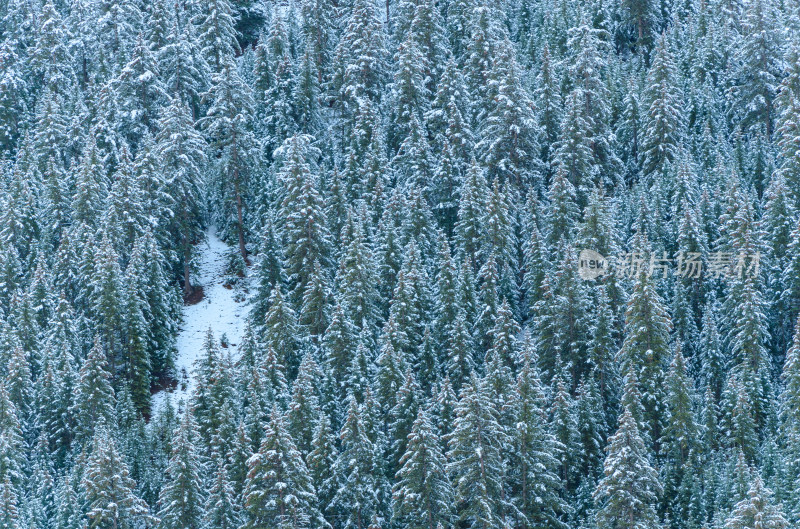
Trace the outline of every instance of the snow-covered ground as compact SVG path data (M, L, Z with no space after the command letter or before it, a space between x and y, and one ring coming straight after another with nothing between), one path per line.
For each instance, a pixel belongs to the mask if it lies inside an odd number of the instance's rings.
M229 350L234 358L238 355L237 348L241 340L248 308L246 301L235 301L236 290L223 287L225 275L226 258L231 248L218 238L213 227L207 231L207 242L199 246L199 270L193 280L195 285L204 287L204 297L200 302L193 305L184 305L177 340L177 355L175 361L178 383L177 387L171 392L171 400L174 406L182 399L187 402L194 387L194 362L201 354L207 331L210 327L217 342L224 333L228 337ZM160 391L153 396L152 409L157 410L164 401L166 391Z

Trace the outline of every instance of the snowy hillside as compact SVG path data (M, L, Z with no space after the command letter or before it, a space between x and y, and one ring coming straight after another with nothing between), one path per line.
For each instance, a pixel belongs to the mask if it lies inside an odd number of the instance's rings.
M0 529L789 529L800 522L800 0L0 0Z

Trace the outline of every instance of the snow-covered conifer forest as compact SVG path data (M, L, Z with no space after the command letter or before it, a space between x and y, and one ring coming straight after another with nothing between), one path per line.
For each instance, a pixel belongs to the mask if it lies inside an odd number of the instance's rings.
M0 529L788 529L800 526L800 3L789 0L0 0Z

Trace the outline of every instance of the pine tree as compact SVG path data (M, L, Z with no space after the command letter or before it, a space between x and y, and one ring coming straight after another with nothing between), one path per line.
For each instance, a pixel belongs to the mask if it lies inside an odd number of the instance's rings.
M542 286L543 296L533 307L536 338L540 352L540 362L548 380L554 376L558 357L568 363L572 374L576 379L587 370L585 351L589 335L588 309L589 300L581 279L577 276L576 253L572 248L560 246L559 254L564 256L553 275L546 278Z
M368 430L363 411L354 398L351 397L345 421L340 433L342 448L334 464L334 473L341 480L341 485L332 498L329 510L332 516L341 517L340 527L344 529L363 529L367 527L370 520L378 507L379 464L376 460L376 454L373 442L368 435Z
M558 444L559 452L559 463L557 471L563 487L572 487L578 477L578 460L580 449L574 401L569 391L569 381L566 376L566 371L559 358L556 367L557 372L552 381L552 400L548 426Z
M116 77L110 80L110 88L108 95L114 99L113 112L116 116L116 127L120 134L135 149L139 144L139 139L154 132L158 109L165 101L166 95L159 72L157 59L141 34L139 34L129 60Z
M149 509L146 503L136 495L136 484L130 476L128 467L118 450L116 444L107 427L101 423L96 432L92 444L92 450L86 465L86 470L81 484L85 491L88 510L89 527L93 529L134 528L144 524L156 523L157 519L149 514Z
M287 31L286 16L277 13L271 20L265 41L258 46L262 46L266 49L259 54L259 59L266 62L269 69L269 82L267 86L259 86L255 94L258 105L259 120L262 124L264 141L264 147L267 152L267 159L271 159L271 154L274 149L281 146L296 130L291 102L294 90L294 68L291 48Z
M378 307L379 302L377 270L363 224L359 221L354 224L352 240L347 245L341 258L335 281L338 291L336 297L351 322L356 325L359 331L366 329L372 335L375 331L378 318Z
M535 106L528 92L520 83L519 66L516 62L513 50L509 42L502 42L496 52L492 70L489 75L488 90L495 95L492 101L493 105L482 124L480 132L482 138L475 147L480 154L483 162L490 168L490 176L496 176L503 180L519 186L535 182L533 172L538 169L533 163L540 148L537 140L539 131L535 118Z
M344 385L347 378L347 371L350 365L350 359L351 351L355 350L358 337L358 330L341 305L337 303L334 307L331 322L323 338L323 349L325 356L326 373L336 387L336 396L340 397L339 391Z
M648 178L659 178L666 169L666 165L676 159L680 137L682 133L683 117L681 110L681 96L675 85L679 75L666 39L663 35L659 40L654 59L647 76L647 85L644 96L648 105L648 109L644 121L642 141L642 172Z
M335 443L335 439L328 416L321 412L315 424L311 450L306 457L306 461L318 498L318 507L321 512L326 512L340 486L341 476L335 472L334 467L339 455Z
M548 191L548 195L550 210L548 217L548 228L545 241L552 247L564 240L565 242L572 239L580 213L575 186L569 180L566 173L559 167Z
M388 425L389 437L391 441L390 448L390 461L387 466L391 469L387 475L391 475L400 469L401 461L407 450L408 438L411 433L417 417L417 412L421 409L420 402L421 389L411 369L407 368L403 376L403 381L396 393L395 405L389 411L386 422Z
M215 469L212 484L207 494L201 528L206 529L236 529L240 527L240 509L236 492L228 476L229 470L222 457L217 450L212 456L212 461Z
M203 498L203 488L200 476L201 469L198 455L196 451L196 428L191 411L187 409L172 439L172 451L167 469L167 479L161 491L159 500L160 508L159 512L160 526L166 529L199 529L201 525Z
M486 205L486 210L483 220L483 234L482 255L486 256L493 254L498 263L498 268L503 271L503 282L507 283L515 279L508 277L511 273L515 275L518 267L516 260L516 233L512 207L510 203L509 192L509 186L501 186L498 178L494 178ZM508 296L516 293L507 291L503 293ZM510 285L506 285L506 289L514 288Z
M159 122L160 130L157 138L157 152L166 175L165 190L171 201L171 208L174 216L170 228L176 239L177 249L183 268L183 289L186 298L194 292L191 281L191 273L196 266L195 259L195 244L202 239L202 218L201 191L203 184L203 172L206 162L205 143L194 127L189 108L175 97L168 107L164 116Z
M562 132L560 138L554 144L553 163L556 168L555 179L562 178L566 179L573 188L579 188L583 195L597 179L597 169L594 163L592 148L592 124L585 116L585 102L579 90L573 90L568 97L564 114L560 127ZM556 184L554 179L551 183L551 191Z
M319 385L321 381L321 373L318 365L314 359L312 354L307 352L304 356L299 369L298 375L292 387L292 397L287 414L287 427L299 450L303 454L307 454L311 451L314 438L314 431L317 419L321 410L319 402Z
M76 80L71 65L73 61L69 47L71 36L66 29L64 21L52 1L44 3L39 14L39 30L34 48L30 52L30 67L41 76L41 84L54 93L65 96Z
M462 185L457 220L455 226L455 238L457 245L465 256L475 256L480 255L481 228L480 223L486 210L486 197L488 193L488 186L486 182L484 172L473 158Z
M425 315L429 313L431 304L430 295L428 288L428 278L423 265L421 255L415 243L411 242L404 251L405 258L401 270L399 271L389 310L389 318L406 337L403 352L413 358L422 342L425 323Z
M374 103L380 102L386 71L386 51L384 41L382 24L378 17L377 8L371 0L357 0L353 5L347 24L335 49L332 62L333 66L331 89L335 98L348 110L352 113L359 98L366 97Z
M583 378L576 389L575 408L574 413L576 418L579 441L582 448L579 459L579 471L582 478L580 487L586 487L595 480L602 468L603 450L605 443L605 435L608 428L608 421L605 413L604 402L595 376L591 375Z
M587 16L583 15L582 19L567 31L567 47L572 61L568 70L571 77L577 81L574 90L578 90L579 98L583 103L583 118L589 126L591 132L592 150L595 165L602 169L605 184L609 185L613 183L619 170L619 161L614 153L613 139L608 136L611 114L610 93L602 78L607 69L603 55L607 50L607 33L602 29L595 29L589 22ZM562 125L562 136L564 130Z
M149 347L151 340L145 317L146 300L142 298L140 280L135 272L138 264L138 259L130 261L129 268L135 269L128 273L128 286L125 290L123 329L122 356L124 364L124 373L132 398L137 410L141 413L149 416L150 409L151 356ZM137 252L137 256L142 255Z
M326 523L317 509L314 489L311 476L286 427L284 420L277 407L273 407L264 437L258 452L248 460L248 471L244 492L247 521L244 528L260 527L266 524L274 524L279 528L327 527Z
M543 137L547 140L541 143L541 160L545 163L550 162L551 150L550 145L556 143L560 130L562 107L561 91L559 85L560 80L554 64L549 45L545 44L542 50L538 74L536 78L535 89L533 95L537 111L537 118L542 129Z
M78 382L75 389L73 409L71 411L75 418L75 436L79 442L84 443L89 442L94 434L96 425L102 422L109 424L114 424L115 395L111 385L112 374L108 371L108 362L99 337L96 337L92 348L80 369Z
M394 332L395 325L391 319L385 326L383 344L376 360L377 367L375 375L375 395L381 405L382 411L387 412L397 404L397 394L403 384L405 372L407 368L407 362L402 348L395 344L398 333Z
M517 522L521 527L538 528L551 527L565 529L567 526L561 517L570 510L559 494L563 484L557 474L559 465L557 454L566 448L559 444L554 435L545 428L546 413L544 409L546 398L539 376L533 344L529 341L523 346L521 366L509 405L512 411L514 428L510 433L516 462L509 469L509 480L512 501L522 516Z
M598 528L636 527L644 529L660 527L655 506L662 489L657 472L651 464L647 449L640 435L636 422L630 410L625 409L620 417L618 431L609 439L608 454L604 463L604 476L599 483L594 493L595 500L603 503L597 514Z
M509 506L503 488L506 471L502 455L503 448L508 442L507 435L499 424L499 413L490 397L490 392L486 382L478 378L473 372L467 384L463 387L455 410L456 418L449 444L447 471L456 493L455 515L460 524L475 527L498 528L503 526L504 515Z
M287 240L285 265L289 276L290 284L295 292L294 296L299 299L306 287L315 261L325 268L329 265L329 258L332 242L326 226L326 219L322 199L317 190L317 177L311 172L311 163L316 151L311 145L312 137L305 135L294 135L285 142L278 155L284 160L278 178L285 190L285 194L281 206L281 215L284 219L282 227Z
M660 297L655 290L651 279L643 270L638 276L625 315L625 336L622 347L617 355L621 371L626 373L634 371L641 385L643 403L645 410L645 431L656 444L660 437L666 416L665 409L664 368L670 353L669 338L671 323Z
M697 423L693 408L695 398L691 380L687 372L687 365L679 347L674 356L666 379L667 393L667 409L669 416L661 438L661 452L666 458L663 471L664 498L670 504L668 508L676 519L686 516L690 510L689 499L685 494L686 488L693 478L692 471L695 467L700 447L697 442L700 437L700 429Z
M191 116L195 120L199 117L201 97L207 88L210 69L198 39L196 26L192 23L185 23L181 25L178 20L173 20L171 24L169 37L161 49L155 51L157 56L165 90L175 98L181 101L191 109Z
M234 54L240 51L235 24L236 24L236 16L229 0L214 0L210 3L195 3L196 14L191 23L196 26L202 52L208 64L217 72L221 71L225 66L227 61L233 58Z
M14 486L7 476L0 487L0 526L10 529L21 529L23 526L23 520L19 511L19 498Z
M724 529L744 529L750 527L762 527L766 529L782 529L790 526L784 516L781 507L772 504L772 491L766 487L760 476L756 476L747 492L747 496L735 505L730 515L725 521Z
M6 39L0 46L0 61L4 66L4 70L0 80L0 151L10 153L15 147L20 134L17 124L27 110L26 102L22 95L26 87L20 67L20 61L10 41Z
M437 273L435 278L436 282L434 294L434 305L435 313L433 325L433 334L437 343L443 345L448 338L449 330L456 321L458 311L457 302L457 270L451 254L451 247L447 239L442 238L438 253Z
M780 74L780 38L774 26L780 16L772 3L754 0L749 5L742 23L743 37L734 58L738 66L731 92L733 106L730 110L737 113L736 121L746 128L761 128L769 139L772 135L775 117L774 100Z
M419 129L422 116L425 112L430 96L428 88L425 84L424 59L413 35L409 33L405 40L401 42L395 56L394 81L391 94L392 102L392 126L390 130L390 149L397 150L415 128Z
M300 6L303 23L303 32L307 40L307 46L306 50L312 61L320 83L326 78L331 66L330 62L336 36L335 5L327 0L304 0Z
M779 433L785 452L788 480L787 487L788 491L797 491L796 486L789 484L795 482L796 470L800 461L800 422L796 416L798 408L797 400L800 395L800 348L800 319L796 327L793 342L786 355L786 360L783 367L782 377L784 384L784 388L780 396L779 413L780 422ZM790 505L797 505L796 492L789 492ZM793 508L791 512L792 520L797 516Z
M261 339L265 346L273 351L277 355L277 361L289 371L289 378L293 379L299 365L299 358L300 340L296 314L289 302L284 299L279 286L273 289L270 298L270 306L264 318L263 330Z
M218 64L219 73L213 76L211 89L203 98L210 102L206 117L199 121L211 140L211 146L218 160L221 181L218 184L224 198L222 206L225 212L236 212L229 217L235 217L235 231L238 241L238 249L243 259L247 260L245 215L246 203L244 197L248 189L249 178L255 155L255 140L251 128L254 102L250 88L239 75L235 65L226 58L224 63ZM231 36L223 35L213 41L223 43ZM221 5L229 5L227 0L214 0ZM223 218L228 219L227 213Z
M410 528L430 528L440 524L447 524L450 519L450 513L454 498L452 489L446 473L446 462L440 446L440 441L424 409L420 407L408 437L408 445L400 461L401 466L396 477L397 481L394 486L392 502L393 508L393 520Z
M321 94L320 80L317 70L318 66L314 56L313 43L307 43L300 67L296 70L293 81L294 90L293 95L295 109L294 116L299 132L307 134L318 134L322 128L322 111L320 102Z
M9 480L17 487L22 485L24 477L23 473L24 457L24 440L22 436L22 430L16 408L11 400L6 387L4 383L0 383L0 446L3 450L0 454L0 479Z

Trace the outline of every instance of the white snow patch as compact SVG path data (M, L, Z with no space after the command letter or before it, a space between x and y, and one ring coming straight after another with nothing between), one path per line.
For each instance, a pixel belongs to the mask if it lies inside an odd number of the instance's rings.
M187 402L194 388L194 364L201 354L207 331L210 327L218 344L221 335L226 334L229 345L228 349L221 349L223 354L229 352L235 360L238 356L238 347L242 337L249 305L245 301L235 302L236 290L223 287L227 257L231 249L216 234L215 228L211 227L207 232L207 241L199 247L199 269L193 280L195 286L202 286L204 290L204 297L199 303L183 306L181 322L177 339L177 351L175 362L178 384L174 390L161 391L152 396L152 410L158 410L164 401L167 391L171 394L171 400L174 406L182 399Z

